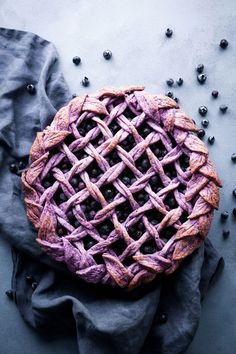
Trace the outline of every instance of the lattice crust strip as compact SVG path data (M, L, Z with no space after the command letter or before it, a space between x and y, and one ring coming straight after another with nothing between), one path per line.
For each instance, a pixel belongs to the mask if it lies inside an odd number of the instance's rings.
M44 251L55 260L66 263L69 269L87 282L108 284L130 289L152 280L159 274L170 274L177 268L181 261L201 245L209 230L214 208L218 208L220 182L213 165L208 156L208 149L196 135L197 129L192 119L179 109L178 103L168 97L146 93L143 87L129 87L122 89L106 89L94 94L72 99L67 106L60 109L55 116L51 124L38 133L30 151L31 165L22 175L22 180L28 217L38 231L37 241Z

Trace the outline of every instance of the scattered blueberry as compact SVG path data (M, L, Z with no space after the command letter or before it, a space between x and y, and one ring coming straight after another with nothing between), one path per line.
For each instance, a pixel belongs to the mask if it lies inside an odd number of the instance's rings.
M208 110L208 108L207 107L203 105L204 106L200 106L198 110L200 115L203 116L205 116L207 114Z
M103 57L107 60L111 59L112 56L112 52L109 50L105 50L103 53Z
M84 77L81 82L82 86L86 87L89 86L89 79L86 77Z
M222 113L225 113L227 111L228 107L227 105L223 104L219 107L219 108Z
M199 83L201 84L205 83L206 79L207 81L207 76L204 74L199 74L197 77Z
M230 230L223 230L223 236L224 238L228 238L230 234Z
M180 86L183 84L183 80L184 79L180 78L176 81L179 87Z
M73 94L72 95L72 99L78 96L77 95L76 93L75 93Z
M167 315L163 313L159 316L159 322L162 323L166 323L167 321Z
M19 162L18 166L20 170L23 170L26 166L24 162L23 161L19 161Z
M9 299L13 300L13 296L14 298L13 294L14 296L13 290L10 289L5 292L5 293Z
M215 137L213 136L209 136L208 139L208 141L211 145L214 144L215 140Z
M179 101L179 100L176 96L174 99L176 102L177 104Z
M26 275L25 278L28 283L32 284L35 280L35 278L31 275Z
M236 189L234 189L232 193L235 198L236 198Z
M168 27L165 33L166 37L170 38L172 36L173 32L173 30L169 28Z
M219 93L217 90L213 90L212 93L211 93L213 98L217 98L219 94Z
M224 220L228 219L229 215L228 211L225 211L221 213L221 219Z
M223 49L226 49L228 46L228 41L226 39L222 39L220 42L219 46Z
M231 156L231 160L234 162L236 162L236 153L233 153Z
M209 123L209 120L207 119L202 119L201 123L203 127L208 127Z
M236 218L236 208L234 208L233 210L233 214Z
M75 65L79 65L81 61L81 58L78 56L74 56L76 57L73 57L72 61Z
M34 85L32 84L28 84L26 88L29 94L35 94L36 90Z
M173 86L174 82L175 81L171 78L169 78L166 82L168 86Z
M32 290L35 290L37 288L38 284L37 282L33 282L31 285Z
M166 96L171 97L169 98L173 98L173 92L172 91L168 91L166 94Z
M16 164L15 163L11 163L9 167L11 173L17 173L18 172L18 168Z
M196 70L200 75L202 73L204 69L204 65L203 64L199 64L196 68Z
M197 133L197 134L199 138L203 138L205 135L205 130L203 129L199 129Z

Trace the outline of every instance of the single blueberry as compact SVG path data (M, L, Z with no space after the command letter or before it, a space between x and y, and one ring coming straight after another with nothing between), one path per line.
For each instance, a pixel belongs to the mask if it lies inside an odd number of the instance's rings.
M213 136L209 136L208 139L208 141L211 145L214 144L215 140L215 137Z
M145 137L149 135L151 131L152 130L148 127L146 127L145 129L144 127L143 134L144 138Z
M75 65L79 65L81 61L81 58L78 56L74 56L76 57L73 57L72 61Z
M168 91L166 94L166 96L171 97L169 98L173 98L173 96L174 96L172 91Z
M108 235L111 231L111 227L110 229L109 225L105 224L106 225L102 225L100 228L100 233L103 234Z
M217 98L219 94L219 93L217 90L213 90L212 93L211 93L213 98Z
M224 238L228 238L230 234L230 230L226 229L228 230L223 230L223 234L222 232Z
M206 79L207 81L207 76L204 74L199 74L197 77L199 83L201 84L205 83Z
M219 46L223 49L226 49L228 46L228 41L226 39L222 39L220 42Z
M43 182L43 185L45 189L49 188L51 185L52 184L48 181L44 181L46 182Z
M65 234L64 229L60 227L60 229L59 227L57 232L59 237L63 236Z
M197 134L199 138L203 138L205 135L205 130L203 129L199 129L197 133Z
M179 101L179 100L176 96L174 99L177 104Z
M208 127L209 123L209 120L207 119L202 119L201 123L203 127Z
M169 86L173 86L174 82L175 81L171 78L169 78L166 82L167 85Z
M25 278L28 283L32 284L35 280L34 276L32 275L26 275Z
M173 30L169 28L167 28L165 33L166 37L170 38L173 34Z
M89 86L89 81L88 77L84 77L81 82L82 86L86 87Z
M223 104L219 107L219 108L222 113L225 113L227 111L228 107L227 105Z
M148 245L144 245L142 248L142 253L145 254L151 254L155 252L156 251L155 247Z
M18 166L20 170L23 170L26 166L26 165L23 161L19 161L19 162Z
M31 95L35 94L36 90L34 85L32 84L28 84L26 88L29 94L33 94Z
M199 64L196 68L196 70L200 75L202 73L204 69L204 65L203 64Z
M163 324L167 322L167 315L164 313L162 313L159 317L159 322Z
M18 168L16 164L15 163L11 163L9 166L10 172L16 174L18 172Z
M143 162L142 160L141 165L144 170L148 170L149 166L150 168L150 163L148 159L143 159Z
M122 181L125 185L130 186L131 182L130 178L126 176L125 175L122 179Z
M14 294L13 290L10 289L5 292L5 293L9 299L13 300L14 296Z
M38 284L37 282L33 282L31 285L32 290L35 290L37 288Z
M78 179L75 177L73 177L70 182L73 187L76 187L78 184Z
M74 215L72 211L73 210L70 210L66 213L68 214L66 214L68 219L72 219L74 216Z
M74 227L77 228L81 225L79 221L77 219L74 223Z
M113 197L114 195L114 191L110 189L106 189L104 192L104 197L107 199L109 199Z
M178 85L178 86L182 86L183 82L184 82L182 78L180 78L176 81Z
M233 153L231 156L231 160L234 162L236 162L236 153Z
M228 219L229 215L228 211L225 211L221 213L221 219L224 220Z
M64 193L60 193L60 195L59 196L61 201L64 202L68 199L67 198L65 194Z
M105 50L103 53L103 57L107 60L111 59L112 56L112 52L109 50Z
M94 241L96 240L92 240L92 239L84 243L84 247L86 251L87 250L94 246L96 242Z
M207 114L208 110L206 106L205 105L201 105L203 106L200 106L198 110L200 115L203 116L205 116Z

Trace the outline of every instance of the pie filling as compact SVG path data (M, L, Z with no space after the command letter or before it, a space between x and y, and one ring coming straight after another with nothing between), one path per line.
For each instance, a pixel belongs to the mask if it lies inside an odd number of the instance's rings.
M183 210L179 220L172 226L162 227L161 223L167 213L171 210L179 207L178 199L182 197L186 190L186 186L192 175L190 171L188 152L183 150L177 160L170 163L164 164L165 158L177 145L172 135L166 132L168 144L162 141L158 132L153 126L155 122L147 118L140 124L134 124L139 135L138 139L124 129L122 125L122 120L137 120L137 112L132 112L132 107L126 109L118 119L114 118L110 123L107 116L103 121L108 121L107 125L109 129L104 132L96 121L96 116L91 113L79 125L77 121L70 127L71 133L63 142L51 150L46 167L40 177L43 188L43 196L47 193L53 193L52 203L55 209L56 221L56 232L59 238L74 236L77 244L82 243L85 250L91 252L97 264L103 264L104 247L108 247L110 253L114 253L128 266L134 262L131 256L125 257L126 241L117 236L117 223L121 224L127 232L126 240L132 239L141 243L137 250L142 254L152 254L160 250L177 231L180 226L187 220L189 214L187 210ZM164 172L164 177L160 176L149 159L152 154L161 162ZM122 136L121 141L108 153L104 153L109 141L113 136ZM163 207L160 211L155 205L155 195L163 202ZM82 139L80 138L89 136L88 142L84 146L76 143ZM139 147L145 139L148 148L141 153ZM113 102L107 108L109 112L120 100L115 97ZM165 192L165 188L171 183L179 185L173 189ZM95 185L99 195L91 193L90 184ZM95 248L102 238L106 242L103 247ZM149 233L155 233L160 236L154 239ZM80 173L76 171L75 165L80 166ZM63 183L64 179L69 182L69 189L67 184ZM104 175L108 176L104 182Z

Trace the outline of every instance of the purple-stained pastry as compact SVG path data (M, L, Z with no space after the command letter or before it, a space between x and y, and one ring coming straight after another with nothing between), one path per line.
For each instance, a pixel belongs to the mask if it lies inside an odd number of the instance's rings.
M218 207L220 182L213 165L208 156L208 150L204 143L196 136L198 129L191 118L181 111L177 103L169 97L147 93L140 86L120 89L104 89L93 95L87 95L75 98L57 112L51 124L38 133L30 152L31 163L28 169L23 172L22 179L28 218L34 225L38 233L36 241L45 252L54 259L65 263L71 272L87 282L106 284L131 289L143 283L150 282L160 274L170 274L178 267L181 261L201 245L210 228L214 208Z

